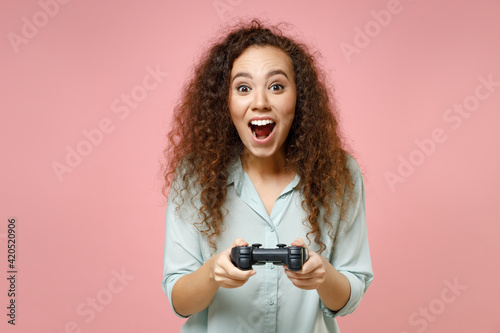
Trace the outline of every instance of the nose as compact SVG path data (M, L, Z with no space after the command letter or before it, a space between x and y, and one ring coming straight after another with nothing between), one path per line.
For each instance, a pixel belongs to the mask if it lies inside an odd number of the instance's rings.
M257 111L267 111L271 110L271 107L268 98L267 94L266 89L255 89L254 92L254 97L252 101L251 108L252 110Z

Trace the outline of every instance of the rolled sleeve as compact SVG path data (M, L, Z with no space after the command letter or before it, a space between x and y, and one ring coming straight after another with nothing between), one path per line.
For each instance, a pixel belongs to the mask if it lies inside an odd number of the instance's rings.
M337 242L333 251L331 263L338 271L346 276L350 284L350 298L343 308L337 311L333 311L329 309L321 303L322 310L330 317L344 316L351 313L357 308L360 303L362 298L373 279L373 271L372 267L367 234L366 215L364 185L362 176L357 163L350 157L350 166L354 185L353 202L346 214L347 218L347 225L341 224L338 234Z
M183 318L188 318L176 312L172 300L172 291L175 284L182 276L189 274L197 270L203 263L203 258L199 240L199 233L190 221L192 220L194 210L189 208L189 200L179 207L177 207L174 191L172 189L168 199L166 214L165 243L162 287L169 300L172 309L176 315Z

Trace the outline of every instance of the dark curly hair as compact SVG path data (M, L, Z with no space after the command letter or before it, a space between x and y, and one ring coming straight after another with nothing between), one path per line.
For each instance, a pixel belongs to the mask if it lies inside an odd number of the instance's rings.
M185 85L180 100L174 109L174 121L168 137L168 144L164 151L165 162L162 171L164 181L163 194L167 197L176 171L183 170L174 178L181 184L179 191L187 190L192 186L198 188L201 205L199 212L201 220L196 226L207 238L209 244L214 250L216 240L221 232L225 215L224 202L227 194L226 183L228 176L228 166L234 158L242 154L244 147L232 122L228 102L231 72L234 61L250 46L271 46L279 49L289 56L293 64L297 93L295 115L285 146L287 167L292 167L301 179L297 187L303 193L304 199L302 205L308 216L304 224L309 226L308 241L312 234L322 253L326 246L321 240L322 226L327 226L330 237L336 237L336 227L328 219L334 205L338 207L341 221L345 220L346 210L350 203L354 186L347 163L348 154L337 123L338 111L328 92L323 73L316 65L316 60L305 45L284 36L277 26L265 26L261 21L254 19L247 23L239 23L221 40L215 42L199 61L192 77Z

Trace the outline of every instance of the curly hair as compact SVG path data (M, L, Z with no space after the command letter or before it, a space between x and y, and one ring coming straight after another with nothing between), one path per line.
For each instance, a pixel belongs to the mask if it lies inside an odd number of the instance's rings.
M297 90L295 116L285 144L286 164L292 167L301 179L297 187L303 194L302 206L308 217L303 223L310 229L306 236L309 241L312 235L321 252L327 247L321 240L323 226L328 227L330 237L336 237L336 229L328 219L334 204L339 210L340 221L345 221L346 210L352 200L353 184L347 163L348 153L337 122L338 110L327 89L323 73L317 66L315 58L308 50L307 46L285 36L277 26L265 26L261 21L254 19L250 22L237 24L223 39L216 42L204 53L194 70L192 78L185 84L180 100L174 109L174 122L168 137L168 144L164 151L165 163L161 174L164 179L163 193L167 198L176 170L182 169L182 173L174 177L181 183L181 191L194 186L200 189L198 194L201 202L199 213L202 221L196 224L198 230L205 235L211 248L216 249L215 241L221 232L225 215L224 202L227 194L226 183L228 176L228 167L232 160L243 153L244 146L231 119L228 103L231 71L234 62L249 46L271 46L282 50L292 60Z

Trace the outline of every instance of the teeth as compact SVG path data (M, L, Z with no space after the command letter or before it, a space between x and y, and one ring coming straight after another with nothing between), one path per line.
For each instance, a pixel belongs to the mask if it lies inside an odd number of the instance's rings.
M264 119L266 120L255 120L251 121L251 125L258 126L262 126L267 125L275 122L269 119Z

